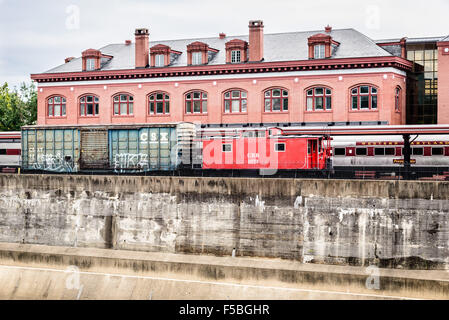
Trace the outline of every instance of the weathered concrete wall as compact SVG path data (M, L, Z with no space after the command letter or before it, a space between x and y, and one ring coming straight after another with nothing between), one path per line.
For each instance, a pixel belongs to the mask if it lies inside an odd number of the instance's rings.
M160 252L229 255L235 247L239 256L251 256L281 258L309 262L367 265L373 264L388 267L443 269L449 261L449 183L437 182L361 181L330 180L256 179L152 177L17 175L0 175L0 242L38 244L75 247L88 247Z

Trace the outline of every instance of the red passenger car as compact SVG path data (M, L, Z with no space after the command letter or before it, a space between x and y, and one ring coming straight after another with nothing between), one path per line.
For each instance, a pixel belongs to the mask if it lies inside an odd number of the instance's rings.
M278 128L263 128L259 129L254 129L230 130L202 132L203 152L203 169L222 170L257 170L261 169L280 170L321 170L326 169L330 150L329 140L324 136L317 136L291 135Z

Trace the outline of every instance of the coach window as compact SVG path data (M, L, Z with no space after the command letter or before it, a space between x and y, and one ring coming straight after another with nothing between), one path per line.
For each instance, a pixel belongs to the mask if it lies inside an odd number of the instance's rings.
M79 101L80 111L80 116L83 117L98 116L99 114L99 98L95 96L91 95L86 95L81 97Z
M385 148L385 155L388 156L395 156L396 152L395 148Z
M412 154L418 156L423 156L424 153L423 148L412 148Z
M307 102L306 111L330 111L332 108L332 90L328 88L322 87L315 87L307 90L307 95L306 104Z
M227 113L246 113L247 111L247 92L239 90L232 90L224 93L224 112Z
M287 112L288 110L288 91L284 89L278 88L274 88L276 89L271 89L267 90L264 92L265 102L265 112Z
M367 86L359 86L351 89L351 109L354 111L364 111L377 110L378 106L378 89L372 86L365 85Z
M337 156L345 156L346 154L346 149L344 148L335 148L334 151L334 155Z
M119 94L113 97L114 109L114 115L117 116L126 116L133 115L133 112L134 100L133 96L126 94Z
M169 95L163 92L157 92L150 94L148 98L149 104L149 115L169 115L170 113L170 99Z
M194 91L187 93L185 96L185 105L186 109L185 109L187 114L207 114L207 101L208 97L207 93L199 91Z
M50 97L47 101L47 109L48 117L65 117L66 115L66 98L59 96L52 96L54 97Z
M357 148L356 151L356 155L359 156L367 156L367 149L365 148Z
M444 149L442 148L432 148L432 156L440 156L444 155Z

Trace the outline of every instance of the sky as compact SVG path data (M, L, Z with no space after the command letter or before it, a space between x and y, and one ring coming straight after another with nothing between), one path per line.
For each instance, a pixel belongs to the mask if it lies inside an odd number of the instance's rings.
M353 28L373 39L382 39L449 35L449 22L447 18L449 7L449 0L370 0L366 1L354 0L319 0L309 1L287 0L235 0L215 1L193 0L57 0L0 0L0 85L7 81L11 88L23 82L31 83L30 74L44 72L63 63L65 58L72 56L79 57L84 50L90 48L98 49L112 43L122 43L128 39L134 41L134 29L139 28L149 28L151 41L217 36L222 31L229 36L248 34L248 20L264 20L265 33L320 30L329 24L335 29Z

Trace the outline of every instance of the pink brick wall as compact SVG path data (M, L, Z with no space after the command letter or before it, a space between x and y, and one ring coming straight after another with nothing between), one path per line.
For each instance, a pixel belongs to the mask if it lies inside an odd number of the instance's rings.
M215 124L222 123L303 122L364 121L387 121L392 125L398 125L405 124L405 102L406 84L403 76L392 73L373 73L371 74L354 74L342 75L342 81L338 75L318 76L301 76L295 81L296 77L258 78L254 84L253 79L203 80L176 82L142 83L139 89L139 83L123 84L91 85L79 84L71 86L64 86L40 87L38 94L38 125L112 124L153 123L166 123L186 121ZM350 88L360 84L371 84L379 88L377 111L350 111ZM332 112L306 112L306 89L317 84L332 88ZM263 92L270 87L281 87L289 90L289 111L285 113L265 113ZM239 88L248 91L248 112L244 114L224 114L223 93L232 88ZM184 94L193 89L199 89L208 92L208 115L191 115L185 114ZM148 116L147 94L158 90L167 92L170 96L171 111L169 116ZM80 96L88 93L97 95L100 99L100 113L98 117L83 118L79 116L78 100ZM113 115L113 108L112 97L118 93L128 93L134 95L134 115L126 117ZM46 116L46 99L53 95L61 95L67 98L67 116L63 118L50 118ZM398 85L402 88L402 113L396 113L394 105L395 89ZM445 113L441 113L442 118L449 124L449 110ZM449 56L447 56L446 69L449 75ZM446 105L448 100L446 95Z

